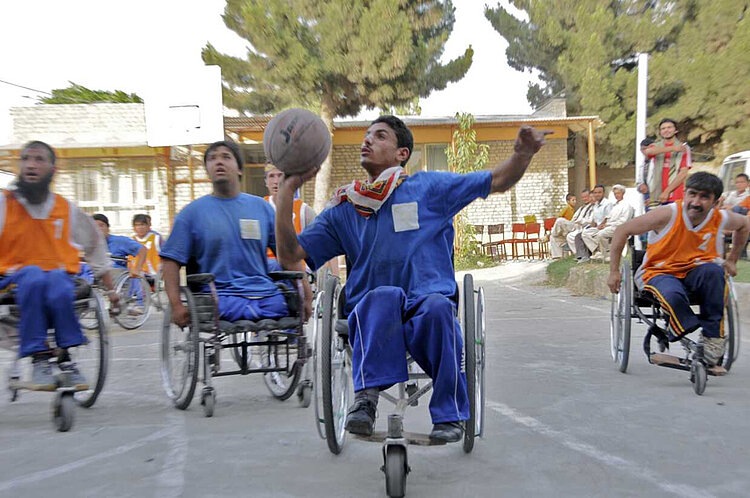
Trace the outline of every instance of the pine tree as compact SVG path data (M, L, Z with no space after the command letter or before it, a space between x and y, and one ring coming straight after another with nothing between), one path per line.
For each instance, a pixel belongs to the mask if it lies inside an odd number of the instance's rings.
M120 90L111 91L99 90L92 90L76 83L70 82L70 86L66 88L52 90L51 96L39 98L40 103L47 104L70 104L93 103L142 103L143 101L139 96L133 93L129 94Z
M717 152L740 145L740 138L748 136L750 111L748 79L750 68L748 0L687 0L680 2L661 0L515 0L511 3L528 14L530 21L520 21L500 6L485 12L493 27L511 43L506 52L509 64L519 70L538 70L542 84L530 86L527 98L533 105L564 89L571 113L599 115L607 125L598 131L597 156L600 162L619 168L631 162L635 130L635 116L637 77L633 56L637 51L651 54L649 73L649 111L652 135L659 119L668 116L678 120L682 138L690 141L691 145Z
M439 63L443 49L454 23L454 10L449 0L228 0L223 17L227 27L249 42L247 57L243 59L221 54L209 43L203 50L203 61L222 66L224 104L243 113L272 113L290 106L302 106L318 112L332 132L334 117L356 115L363 108L386 108L409 105L418 97L424 97L463 77L471 64L473 50L469 47L462 56L443 64ZM315 179L315 208L320 212L329 194L331 162L330 155Z

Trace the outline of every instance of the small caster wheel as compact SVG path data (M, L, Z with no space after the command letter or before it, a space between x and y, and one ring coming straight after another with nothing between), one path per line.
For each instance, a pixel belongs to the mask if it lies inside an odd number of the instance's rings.
M707 374L706 367L700 362L694 362L691 367L691 380L693 384L694 392L698 395L702 395L705 391L707 379Z
M310 406L312 397L312 384L308 381L301 384L298 389L297 394L299 404L302 408L306 408Z
M386 447L384 471L386 479L386 492L388 497L395 498L400 498L405 496L407 474L409 470L406 460L406 447L397 445L391 445Z
M207 417L211 417L213 416L216 400L216 395L214 389L209 387L204 387L201 393L201 404L204 410L204 415Z
M56 394L53 403L53 419L56 429L60 432L67 432L72 427L74 420L75 401L72 393L68 392Z

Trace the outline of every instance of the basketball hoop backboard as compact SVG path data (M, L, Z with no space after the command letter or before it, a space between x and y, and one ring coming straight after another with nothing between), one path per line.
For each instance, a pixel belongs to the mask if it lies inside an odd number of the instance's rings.
M145 115L148 145L152 147L203 144L222 140L224 136L221 73L219 66L204 66L188 71L180 71L180 78L161 81L145 91Z

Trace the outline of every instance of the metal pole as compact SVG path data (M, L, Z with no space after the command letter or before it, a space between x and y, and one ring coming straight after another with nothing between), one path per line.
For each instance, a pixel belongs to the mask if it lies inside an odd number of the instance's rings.
M638 59L637 105L636 110L636 128L635 157L634 161L635 167L635 178L636 184L643 181L641 167L646 157L640 151L640 142L645 139L646 135L647 102L648 94L648 53L638 53ZM643 197L640 195L640 206L635 206L638 211L643 212Z
M589 170L589 174L590 188L594 189L593 188L596 183L596 175L595 142L593 121L589 121L588 126L588 152Z

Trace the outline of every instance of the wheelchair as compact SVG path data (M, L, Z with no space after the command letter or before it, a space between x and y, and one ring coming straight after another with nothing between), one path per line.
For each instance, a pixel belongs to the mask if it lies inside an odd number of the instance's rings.
M723 325L725 329L725 352L718 365L721 368L707 367L703 359L703 344L692 340L685 335L679 339L684 351L684 356L677 356L665 353L669 346L667 341L668 317L653 294L646 290L640 290L635 284L635 273L643 261L645 250L636 250L631 237L621 268L622 278L620 292L612 295L610 321L611 355L618 367L620 372L625 373L628 366L633 318L649 327L643 342L643 349L650 364L690 372L690 379L695 393L701 395L705 392L708 375L719 376L726 374L739 357L740 339L740 326L736 295L732 278L728 277L726 285L728 290L724 313ZM691 298L691 305L698 306L698 302ZM653 349L652 345L656 346L658 352Z
M303 329L303 294L299 280L305 276L302 272L280 271L268 274L280 289L286 300L290 315L279 319L243 320L231 322L218 319L218 297L212 274L188 274L186 287L180 287L180 298L190 313L190 324L183 329L171 322L171 307L168 301L164 304L164 314L161 338L161 371L164 389L176 408L184 410L191 404L198 381L200 366L203 373L200 400L206 417L213 417L216 401L216 392L212 382L214 377L262 373L266 385L272 395L282 401L291 397L296 390L300 406L307 407L311 403L312 382L307 378L305 365L310 352ZM228 371L221 370L221 352L227 349L237 367Z
M106 305L101 292L78 277L75 281L75 297L74 308L79 321L87 320L89 324L85 343L73 348L68 348L69 355L89 382L89 389L77 391L71 384L68 372L59 372L56 377L57 386L52 404L52 416L54 425L58 431L65 432L71 429L75 418L75 405L85 408L92 408L102 391L107 374L109 358L109 345L107 323L105 319ZM20 343L17 329L20 319L20 310L16 304L12 291L0 292L0 348L18 353ZM8 373L8 386L11 402L17 401L21 390L29 388L27 384L21 380L22 375L20 358L16 356ZM59 351L54 347L55 341L54 330L49 332L48 340L57 359Z
M313 307L314 320L311 335L313 354L314 415L318 433L333 454L340 454L346 441L345 423L347 412L353 398L352 357L347 319L344 315L345 295L339 278L328 274L322 289L316 296ZM402 497L405 493L407 475L410 471L407 455L408 444L424 446L444 444L430 440L428 435L403 431L403 416L408 406L416 406L419 399L431 390L432 382L428 375L420 371L414 360L407 355L409 381L395 385L396 395L381 390L380 397L395 405L394 411L388 416L387 431L376 431L370 436L353 436L362 440L382 443L383 465L381 469L385 475L386 492L389 497ZM464 349L462 357L462 367L466 374L471 417L465 423L463 451L471 453L476 438L482 436L484 431L485 400L484 383L486 331L485 324L485 301L483 288L475 289L472 275L468 274L464 277L461 304L462 327L464 334ZM420 387L419 381L426 382Z
M149 319L152 309L152 289L151 284L145 276L134 277L126 270L115 266L113 277L114 288L120 298L120 312L113 315L115 322L122 327L128 330L138 329ZM129 263L127 258L112 257L111 260L116 262ZM154 305L161 311L161 301Z

